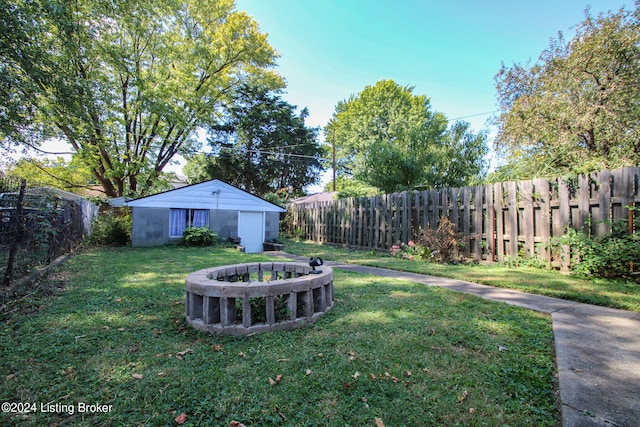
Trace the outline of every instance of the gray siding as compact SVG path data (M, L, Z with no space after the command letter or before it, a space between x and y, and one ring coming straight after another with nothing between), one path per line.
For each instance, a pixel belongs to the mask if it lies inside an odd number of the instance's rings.
M215 210L210 210L209 222L211 230L217 233L221 241L225 241L229 237L238 237L238 211L220 210Z
M266 212L265 223L265 241L271 239L277 239L279 235L279 226L280 212Z
M165 244L169 242L169 209L161 208L134 208L132 212L132 246L156 246Z

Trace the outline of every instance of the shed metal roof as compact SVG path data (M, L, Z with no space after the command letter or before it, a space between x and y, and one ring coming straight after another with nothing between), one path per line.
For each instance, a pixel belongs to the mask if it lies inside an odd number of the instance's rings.
M251 194L217 179L207 181L132 200L126 202L126 206L135 207L168 208L211 209L274 212L285 212L286 210L261 198Z

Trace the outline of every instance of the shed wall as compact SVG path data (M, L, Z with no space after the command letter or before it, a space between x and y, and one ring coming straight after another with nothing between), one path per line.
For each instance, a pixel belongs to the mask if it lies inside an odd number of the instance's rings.
M166 208L156 208L134 207L132 211L132 246L157 246L166 244L172 241L169 236L169 223L170 209ZM238 211L230 210L221 210L217 209L209 211L209 226L212 231L216 232L221 239L225 240L230 237L238 237ZM266 212L265 221L265 240L278 238L279 230L279 212Z
M169 217L170 213L169 209L161 208L134 208L132 211L132 246L156 246L165 244L169 242Z
M222 210L210 210L210 229L218 234L218 235L223 241L230 237L238 237L238 211Z
M279 228L280 212L266 212L265 221L265 240L277 239L279 235Z

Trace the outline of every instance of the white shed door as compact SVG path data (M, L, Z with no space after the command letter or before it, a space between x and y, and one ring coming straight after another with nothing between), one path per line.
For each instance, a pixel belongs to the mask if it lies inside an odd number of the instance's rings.
M238 235L241 240L241 245L245 248L245 252L250 253L263 252L264 230L264 216L263 212L246 212L240 211L238 218Z

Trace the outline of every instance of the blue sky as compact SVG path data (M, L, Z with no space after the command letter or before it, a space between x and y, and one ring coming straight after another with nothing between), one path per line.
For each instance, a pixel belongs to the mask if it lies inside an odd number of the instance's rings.
M414 94L430 96L432 108L445 114L450 120L464 117L476 131L486 128L485 122L496 109L494 77L503 62L508 65L535 60L561 30L567 39L573 38L575 25L584 20L584 10L590 5L592 15L634 5L631 0L588 0L484 1L458 0L439 1L421 0L237 0L237 9L245 11L257 21L262 32L269 33L268 41L280 54L277 70L289 83L284 98L293 105L309 108L308 126L324 126L331 116L338 101L345 99L382 79L391 79L404 86L414 86Z

